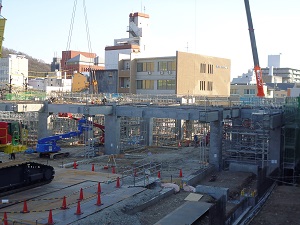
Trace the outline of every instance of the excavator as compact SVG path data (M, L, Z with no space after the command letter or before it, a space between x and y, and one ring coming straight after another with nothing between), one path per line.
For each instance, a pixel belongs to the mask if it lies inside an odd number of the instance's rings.
M11 157L11 160L7 162L0 161L0 196L3 196L7 193L17 192L26 189L31 188L45 184L50 182L53 180L55 172L52 166L42 164L35 162L23 161L15 160L15 157ZM11 154L11 156L15 156L15 152L25 151L26 146L22 144L23 140L26 139L26 135L24 135L23 131L26 131L25 127L20 123L16 121L13 122L3 121L0 124L0 151ZM1 58L3 39L4 41L4 32L6 20L1 14L2 4L2 0L0 0L0 56Z
M41 157L48 157L52 159L54 159L61 156L65 157L69 156L69 153L67 152L62 153L61 150L60 146L57 145L57 141L60 140L67 138L75 137L79 137L83 132L90 129L89 123L88 119L87 121L84 117L78 120L78 130L76 131L72 131L67 133L50 136L39 139L36 148L36 152L40 154L38 155Z
M259 64L259 61L257 49L255 36L254 32L253 25L250 8L249 1L250 0L244 0L247 17L247 19L249 30L250 39L252 50L253 59L254 63L254 69L256 77L257 91L257 96L259 97L263 97L265 96L263 88L263 83L262 72L261 68Z

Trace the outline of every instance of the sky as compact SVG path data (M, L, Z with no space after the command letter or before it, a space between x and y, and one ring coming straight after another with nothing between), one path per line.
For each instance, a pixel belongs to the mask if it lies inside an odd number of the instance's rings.
M163 55L168 56L176 55L176 51L184 51L204 55L231 59L231 78L241 75L253 67L253 61L246 14L244 0L112 0L108 1L96 0L77 0L77 4L70 43L68 48L68 40L74 4L74 0L2 0L3 7L1 13L7 20L5 29L3 46L18 51L23 52L35 58L50 63L55 56L61 57L61 52L67 50L89 51L89 44L87 36L83 1L85 3L89 34L90 38L91 50L99 56L104 58L105 47L113 45L114 39L129 37L126 31L129 21L129 12L143 12L150 15L151 50L159 56ZM300 69L300 34L299 30L300 18L300 0L249 0L257 45L260 67L267 67L268 55L281 55L282 60L281 67L288 67Z

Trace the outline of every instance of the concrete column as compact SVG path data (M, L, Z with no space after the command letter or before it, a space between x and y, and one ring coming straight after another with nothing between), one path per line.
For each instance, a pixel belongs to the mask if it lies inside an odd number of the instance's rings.
M269 175L272 171L280 166L280 152L281 132L281 128L277 128L273 130L270 130L269 137L270 137L269 142L269 147L268 152L269 150L268 168L267 175Z
M114 115L105 115L105 154L109 155L114 154L119 154L120 152L120 121L121 121L120 117L118 117Z
M222 139L223 129L222 122L218 121L213 121L215 122L210 122L210 142L209 159L209 163L213 165L214 165L217 170L221 170L222 160Z
M184 136L183 124L183 120L176 120L176 126L175 124L176 128L176 131L178 131L177 133L178 135L177 140L182 140Z
M50 135L49 132L48 128L49 120L50 120L49 113L47 112L39 112L38 115L38 132L37 136L39 140L40 139L46 137Z
M145 142L144 145L147 146L152 146L153 144L153 118L143 118L143 121L141 123L141 133L144 137Z

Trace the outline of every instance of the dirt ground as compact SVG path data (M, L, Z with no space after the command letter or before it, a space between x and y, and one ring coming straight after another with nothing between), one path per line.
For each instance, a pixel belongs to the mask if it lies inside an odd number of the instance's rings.
M250 223L252 225L260 224L258 225L281 225L285 224L296 225L300 225L300 188L291 186L277 186L274 190L262 209L258 214Z
M29 154L20 153L15 156L19 160L25 160L36 161L53 166L55 168L70 165L75 161L79 162L78 169L91 170L91 164L95 164L95 171L103 171L105 165L117 165L117 173L121 173L125 170L131 169L132 167L151 162L155 162L162 163L161 177L163 181L170 182L172 178L175 180L179 177L180 168L182 170L183 176L187 176L204 167L203 158L199 149L193 147L171 148L151 148L119 155L115 156L113 160L107 156L101 156L93 158L88 158L84 156L84 147L78 146L79 147L63 148L63 151L71 152L69 157L52 160L38 157L37 153ZM146 191L141 194L128 199L88 218L78 224L104 224L138 224L149 225L155 223L174 210L186 202L185 197L190 193L181 190L178 194L174 194L143 210L133 215L128 214L125 209L131 206L133 207L158 195L162 187L157 187ZM300 208L300 188L280 186L276 188L274 192L263 209L251 223L251 225L260 224L264 225L271 224L300 224L299 214ZM250 189L255 187L255 179L250 173L244 173L224 171L214 173L215 181L211 182L211 175L198 184L229 188L229 200L233 201L239 198L240 193L243 188ZM205 215L203 219L196 224L208 224L208 219ZM2 161L9 161L8 155L2 154L0 156ZM235 205L230 202L227 206L227 212Z

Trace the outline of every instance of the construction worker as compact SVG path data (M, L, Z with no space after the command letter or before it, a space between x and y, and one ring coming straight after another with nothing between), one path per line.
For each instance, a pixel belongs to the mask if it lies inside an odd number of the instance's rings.
M195 148L198 147L199 143L199 139L197 135L195 133L194 138L194 146Z

